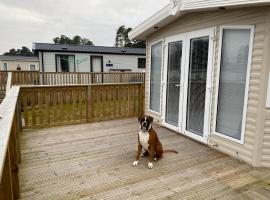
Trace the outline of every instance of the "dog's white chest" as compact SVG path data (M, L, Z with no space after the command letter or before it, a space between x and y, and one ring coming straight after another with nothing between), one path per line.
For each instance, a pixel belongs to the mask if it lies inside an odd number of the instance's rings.
M141 145L142 145L145 150L148 150L149 142L148 144L149 140L149 133L147 132L139 131L139 141Z

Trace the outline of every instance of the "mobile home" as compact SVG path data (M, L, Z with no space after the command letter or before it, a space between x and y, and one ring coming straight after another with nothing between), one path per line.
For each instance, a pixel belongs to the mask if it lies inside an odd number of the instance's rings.
M167 6L135 28L130 34L130 39L147 40L146 59L146 113L152 116L161 124L181 134L208 145L218 150L258 167L270 167L270 84L268 84L270 63L270 1L262 0L242 0L226 1L210 0L206 1L196 0L174 0Z
M110 47L82 45L56 44L42 43L33 43L33 51L38 55L40 64L40 71L43 72L145 72L145 49L141 48Z

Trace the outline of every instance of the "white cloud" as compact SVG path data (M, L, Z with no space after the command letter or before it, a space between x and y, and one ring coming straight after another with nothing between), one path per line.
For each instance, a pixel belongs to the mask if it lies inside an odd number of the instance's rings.
M115 33L117 28L122 25L134 27L163 7L170 2L167 0L108 0L24 0L1 0L0 7L0 22L1 26L0 33L1 37L0 46L0 54L5 52L12 48L19 48L24 45L25 46L31 47L33 42L52 42L52 38L63 34L70 36L79 35L90 39L97 45L106 45L110 46L114 44Z

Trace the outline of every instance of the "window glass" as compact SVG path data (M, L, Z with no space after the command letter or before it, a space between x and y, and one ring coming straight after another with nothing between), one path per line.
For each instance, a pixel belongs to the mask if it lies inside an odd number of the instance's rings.
M203 136L204 133L205 107L206 90L207 76L208 61L209 43L209 37L205 37L201 38L195 38L190 41L190 60L188 80L187 102L187 106L186 125L187 130L198 135Z
M34 64L30 64L30 71L35 71L36 69L36 65Z
M75 64L74 60L75 56L71 55L57 55L57 59L56 57L57 63L57 71L60 72L75 72Z
M161 95L160 97L161 83L161 76L162 56L162 42L159 42L151 47L151 66L150 85L150 110L160 113L160 103Z
M8 65L7 63L3 63L3 70L6 71L7 71Z
M221 58L220 75L219 84L218 105L216 125L216 132L220 133L227 136L240 140L241 139L242 125L245 94L246 80L250 42L250 29L223 29L223 36Z
M144 58L138 58L138 68L145 68L146 66L146 59Z

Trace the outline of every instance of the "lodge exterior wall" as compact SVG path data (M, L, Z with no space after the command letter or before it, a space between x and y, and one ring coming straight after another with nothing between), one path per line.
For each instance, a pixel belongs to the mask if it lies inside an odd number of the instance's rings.
M147 47L146 52L147 56L146 71L146 85L145 106L146 114L152 115L157 121L161 123L161 114L154 113L149 110L149 94L150 68L151 44L155 41L162 40L166 37L192 31L208 28L216 27L216 35L214 39L214 53L213 68L214 72L212 83L213 87L212 102L215 102L218 61L219 39L220 26L227 25L255 25L255 32L252 57L248 97L248 104L246 116L246 120L244 140L244 144L239 144L213 134L214 120L214 114L215 108L214 103L211 107L211 128L209 141L209 145L225 153L258 167L270 167L270 109L265 108L266 99L268 78L270 62L270 6L259 7L200 12L186 14L153 34L147 37ZM164 106L164 102L161 102L161 106ZM162 90L165 88L163 84Z

